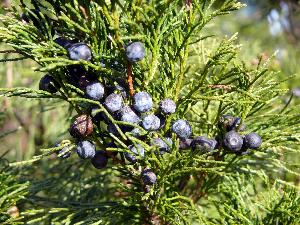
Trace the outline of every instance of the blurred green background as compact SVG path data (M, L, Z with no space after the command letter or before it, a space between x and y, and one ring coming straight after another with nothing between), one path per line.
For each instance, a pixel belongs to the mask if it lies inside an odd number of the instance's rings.
M291 92L281 99L286 102L290 95L293 91L294 95L292 104L298 104L299 100L296 98L300 96L300 74L300 65L298 61L300 53L299 45L300 35L300 4L296 1L269 1L250 0L242 2L248 5L241 10L213 21L205 31L211 34L222 37L229 37L238 32L239 36L238 42L242 45L240 56L247 64L254 67L258 64L260 59L264 62L270 60L270 70L280 70L281 72L277 74L279 80L293 76L283 86L283 88L288 88ZM66 105L56 104L50 100L35 100L15 98L1 98L0 121L1 125L0 130L0 140L2 144L0 148L0 155L6 154L6 158L15 161L30 159L33 155L38 154L39 149L51 146L61 138L67 130L68 124L64 116L67 109ZM24 61L1 63L0 68L0 87L17 87L22 86L38 88L38 83L42 74L35 72L35 63L26 60ZM10 7L10 0L2 0L1 3L0 13L5 13L4 7ZM14 54L0 54L1 60L17 57ZM0 48L3 51L11 48L2 45Z

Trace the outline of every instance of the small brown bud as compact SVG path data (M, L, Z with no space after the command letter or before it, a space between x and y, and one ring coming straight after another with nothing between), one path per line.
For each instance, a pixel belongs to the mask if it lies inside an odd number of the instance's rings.
M71 125L69 131L72 136L76 138L81 138L86 137L92 135L93 131L93 124L92 119L89 115L83 114L84 115L77 116L74 121Z
M7 212L10 216L11 218L15 218L19 217L19 210L17 206L14 206L10 207L7 211Z

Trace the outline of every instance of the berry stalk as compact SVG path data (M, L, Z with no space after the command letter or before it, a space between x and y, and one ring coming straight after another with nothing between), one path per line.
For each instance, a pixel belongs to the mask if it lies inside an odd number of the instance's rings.
M134 92L133 79L132 68L132 64L129 62L128 61L127 68L127 79L129 87L129 92L132 98L134 96L135 90Z

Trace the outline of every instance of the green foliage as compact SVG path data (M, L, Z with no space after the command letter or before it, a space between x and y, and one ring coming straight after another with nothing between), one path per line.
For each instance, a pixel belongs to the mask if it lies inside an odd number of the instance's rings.
M277 80L278 72L269 70L268 66L272 59L266 62L259 58L257 66L250 66L240 60L240 47L237 43L237 35L224 39L217 36L209 24L216 18L243 7L236 1L193 1L192 7L187 7L183 1L78 1L51 0L37 3L41 11L36 15L29 5L20 7L18 3L5 15L1 15L0 40L13 49L15 55L10 54L0 61L11 61L29 59L36 62L36 71L52 74L62 87L56 95L26 87L0 88L0 96L31 98L39 100L41 106L37 111L42 114L46 111L53 111L60 127L52 139L44 141L35 151L36 155L25 161L10 163L10 168L22 165L21 178L31 183L20 220L26 224L211 224L296 224L299 222L299 197L295 180L299 175L299 164L291 163L290 154L299 157L299 108L284 102L281 98L287 91L281 84L287 79ZM177 102L178 111L166 121L166 128L156 135L163 137L167 133L173 120L183 117L192 123L194 135L214 136L220 133L216 123L222 114L238 115L247 125L247 132L253 131L262 135L263 143L261 148L245 156L238 156L216 149L213 154L179 150L179 141L174 135L171 153L160 156L155 154L156 149L148 143L154 135L150 134L142 141L119 129L125 123L114 119L100 102L85 99L82 91L66 81L67 66L82 65L88 71L97 75L99 80L107 85L126 78L127 63L124 56L124 45L135 40L145 43L148 56L140 63L133 65L134 83L135 90L145 90L152 95L156 104L165 97L173 98ZM66 135L71 117L76 113L84 113L92 106L96 106L117 126L119 137L107 133L106 128L98 127L96 132L104 135L92 137L99 149L104 147L108 139L116 142L119 147L105 149L128 153L127 143L141 144L148 154L135 166L123 164L122 158L116 159L105 169L99 172L92 168L89 161L84 162L73 155L69 160L58 160L53 154L62 147L53 147L54 143L62 139L70 143L70 152L76 141ZM72 61L67 58L67 51L54 42L57 35L87 43L93 51L93 62ZM140 170L149 166L157 176L159 181L146 193L140 178ZM9 204L3 208L4 212L26 194L27 186L13 183L17 194ZM19 16L20 10L38 19L38 23L24 23ZM6 191L4 197L9 197Z
M7 161L2 158L1 157L0 166L1 171L0 174L0 220L1 224L22 224L21 219L23 218L18 217L19 212L17 207L21 201L25 198L28 193L29 186L29 182L21 181L17 171L8 167Z

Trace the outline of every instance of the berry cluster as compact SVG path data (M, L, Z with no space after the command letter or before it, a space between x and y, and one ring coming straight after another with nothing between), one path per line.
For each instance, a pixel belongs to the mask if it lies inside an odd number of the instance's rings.
M129 96L127 89L118 83L114 83L114 85L106 85L105 82L101 82L91 74L86 73L82 67L72 66L68 68L67 78L69 82L82 90L85 98L99 102L106 109L105 113L102 108L93 107L81 114L75 117L69 129L70 135L76 139L76 151L79 157L83 159L90 159L93 166L98 169L105 168L110 158L117 159L118 151L108 151L109 148L117 149L123 147L113 140L121 137L121 132L126 133L152 146L157 149L156 154L162 155L171 151L173 143L170 133L174 133L179 140L180 145L180 149L190 149L204 153L208 153L214 150L223 148L227 151L239 154L246 154L249 149L255 149L259 148L262 142L260 137L255 133L250 133L242 137L237 131L245 131L245 125L241 122L240 118L227 115L222 116L219 122L220 135L214 139L210 139L202 136L198 136L191 139L192 133L192 128L188 121L181 119L173 121L170 128L166 127L166 122L170 115L175 113L176 109L176 105L174 101L168 98L161 101L156 105L149 93L141 91ZM67 50L69 59L78 61L79 60L92 61L92 51L86 44L81 42L77 43L61 38L57 38L55 42ZM139 144L135 144L127 140L126 143L128 149L124 152L120 152L123 163L129 163L134 164L141 160L146 154L144 147ZM126 46L125 53L128 63L135 63L141 60L145 57L145 50L143 44L139 42L133 42ZM55 93L60 89L60 84L51 75L47 74L40 81L40 89L51 93ZM157 177L149 168L145 168L141 173L141 179L146 186L155 184ZM104 137L102 145L102 150L96 150L96 146L93 141L97 135ZM64 148L57 153L63 158L69 157L70 153ZM164 129L165 137L159 137L159 131ZM111 118L122 123L118 125L112 122Z
M224 115L220 117L219 124L218 124L221 131L223 132L222 143L224 149L239 155L243 155L249 153L250 149L257 149L261 146L262 142L262 140L260 136L256 133L252 132L245 135L240 135L239 132L245 131L246 127L244 123L241 123L241 119L239 117L235 117L230 115Z
M176 112L176 105L174 101L168 98L161 101L156 108L151 96L146 91L140 91L129 97L127 89L123 86L116 82L112 85L105 85L105 82L101 82L92 74L87 73L83 67L75 66L68 66L66 76L66 81L85 92L83 97L99 102L105 109L109 116L97 107L91 107L83 113L76 116L71 123L69 131L71 136L76 139L76 145L75 149L79 157L83 159L90 159L93 166L98 169L105 168L110 158L116 159L118 152L114 151L108 151L107 148L119 148L118 144L112 141L111 135L120 138L120 131L124 133L128 132L134 137L146 142L150 145L158 149L158 153L163 154L170 151L172 144L172 140L170 137L162 138L158 138L158 130L165 128L165 122L168 116ZM92 61L92 51L84 42L77 43L61 38L57 38L55 42L67 50L69 59L78 61L79 60ZM125 52L128 63L134 63L143 59L145 55L145 50L143 44L139 42L133 42L126 46ZM135 164L145 156L145 150L142 145L128 142L128 152L120 153L128 163ZM62 87L55 77L48 74L40 80L39 89L54 94ZM187 121L183 120L176 120L170 129L180 138L187 138L191 135L192 131L191 127ZM153 185L156 181L156 175L149 168L145 168L141 174L141 179L145 185ZM109 143L103 143L102 150L97 150L94 140L97 135L101 135ZM61 158L67 158L71 155L66 146L57 152ZM124 125L119 125L120 130L117 129L117 125L111 122L110 116L115 120L124 122ZM149 141L145 136L151 137Z

